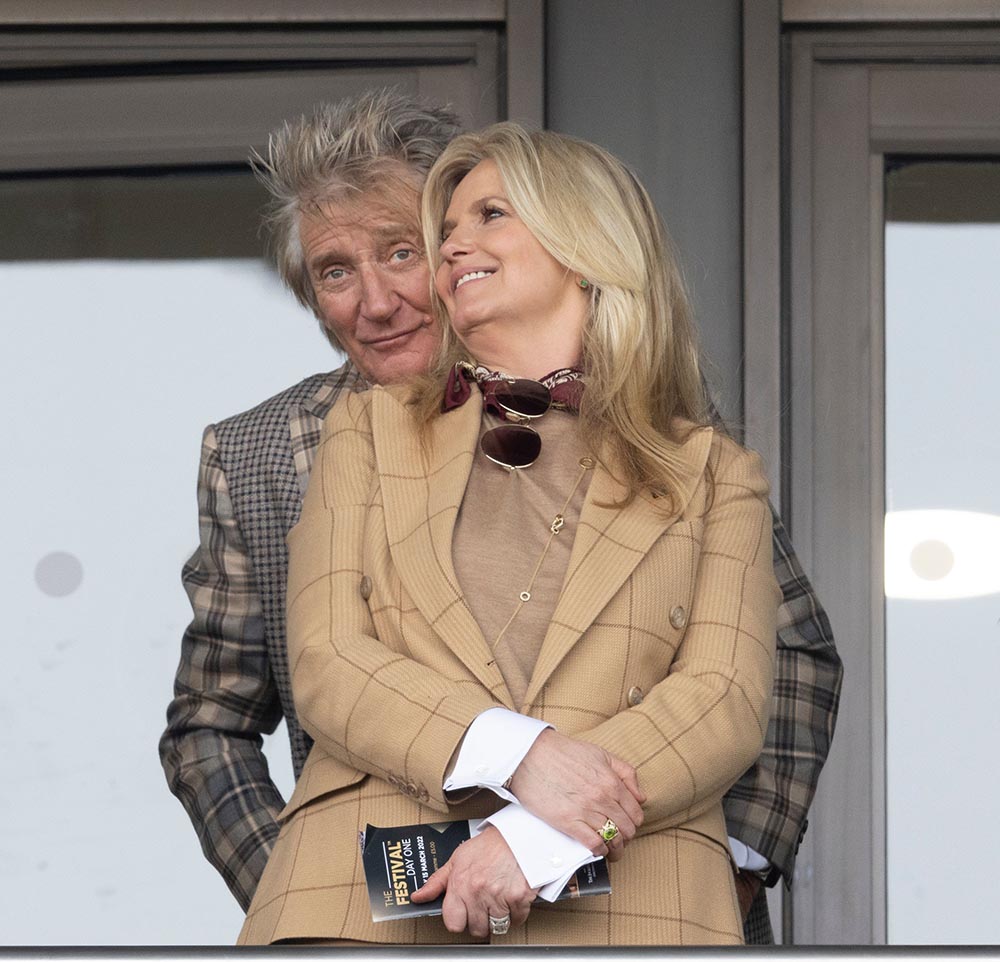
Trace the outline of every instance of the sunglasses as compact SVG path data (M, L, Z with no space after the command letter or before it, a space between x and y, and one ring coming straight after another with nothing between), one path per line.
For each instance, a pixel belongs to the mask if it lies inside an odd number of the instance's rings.
M497 464L512 470L528 467L538 458L543 444L540 435L524 422L543 416L552 406L551 392L543 383L529 379L517 379L510 381L498 381L490 396L505 413L511 423L504 423L485 432L480 441L481 450L487 458Z

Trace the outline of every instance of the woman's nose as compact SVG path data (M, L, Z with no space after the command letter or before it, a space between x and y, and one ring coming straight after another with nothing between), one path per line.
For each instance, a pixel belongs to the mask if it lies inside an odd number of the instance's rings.
M468 230L458 225L449 232L448 236L441 246L440 251L441 257L452 262L456 257L472 252L473 244Z

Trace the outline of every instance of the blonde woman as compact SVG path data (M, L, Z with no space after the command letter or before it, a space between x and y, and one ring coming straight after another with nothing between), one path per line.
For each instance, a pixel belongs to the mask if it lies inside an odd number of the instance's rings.
M435 943L490 940L502 944L723 944L743 941L720 798L759 754L767 723L779 591L773 576L767 486L758 458L708 426L687 299L649 196L621 164L602 149L564 136L503 124L453 140L429 173L423 200L425 244L434 275L434 308L448 328L437 365L420 383L344 397L328 418L300 522L290 535L289 652L297 714L315 741L241 935L241 942L312 941ZM366 824L395 825L492 815L490 827L462 846L414 900L445 896L443 917L372 924L356 838ZM548 903L559 877L594 853L610 860L612 895Z

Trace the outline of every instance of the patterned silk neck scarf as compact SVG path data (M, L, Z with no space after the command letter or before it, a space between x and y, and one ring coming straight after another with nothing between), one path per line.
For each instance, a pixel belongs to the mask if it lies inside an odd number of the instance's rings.
M507 411L493 398L498 384L519 380L501 372L493 371L481 365L474 365L459 361L450 372L442 405L442 412L445 413L464 404L471 395L472 383L477 384L483 396L485 410L504 420L511 420ZM582 370L574 368L563 368L552 372L536 380L550 390L553 408L578 413L584 387Z

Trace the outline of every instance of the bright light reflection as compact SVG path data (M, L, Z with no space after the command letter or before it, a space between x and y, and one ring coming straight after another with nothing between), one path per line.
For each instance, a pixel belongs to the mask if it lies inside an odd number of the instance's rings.
M912 510L890 512L885 516L885 593L887 597L920 600L958 599L1000 593L1000 515L950 510Z

